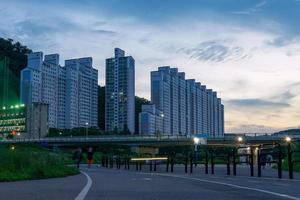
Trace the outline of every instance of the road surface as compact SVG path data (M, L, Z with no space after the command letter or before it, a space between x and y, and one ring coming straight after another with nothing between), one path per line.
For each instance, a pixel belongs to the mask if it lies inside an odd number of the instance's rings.
M280 200L289 199L300 200L300 180L280 180L276 178L261 178L241 176L226 176L221 174L215 175L206 175L202 173L187 174L183 173L151 173L147 170L141 172L137 172L133 169L129 170L122 170L101 168L95 167L89 169L85 167L82 168L82 174L70 177L44 180L25 181L5 183L0 183L0 199L21 200L82 200L96 200L100 199L109 200L127 200L138 199L149 200L164 199L168 200L195 199L231 200L236 199L251 200L256 199L269 200Z

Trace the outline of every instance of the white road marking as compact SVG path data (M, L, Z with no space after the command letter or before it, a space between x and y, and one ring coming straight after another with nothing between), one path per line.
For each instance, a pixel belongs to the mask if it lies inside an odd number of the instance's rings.
M295 200L300 200L300 198L292 196L285 194L283 194L266 190L255 188L243 186L241 186L233 184L216 181L212 181L203 179L188 177L174 175L164 174L156 174L154 175L163 176L177 178L179 178L198 181L209 183L218 184L227 186L240 189L250 190L264 193L268 194L285 198Z
M84 200L86 195L87 195L88 192L92 185L92 180L88 174L82 171L80 172L85 175L87 179L87 182L85 186L75 199L76 200Z

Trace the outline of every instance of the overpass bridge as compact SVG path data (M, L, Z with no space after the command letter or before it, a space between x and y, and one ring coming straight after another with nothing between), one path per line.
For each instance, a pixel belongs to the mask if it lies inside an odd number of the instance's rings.
M194 136L139 136L132 135L127 136L121 135L107 135L103 136L75 137L50 137L35 139L6 139L0 140L0 145L3 144L43 144L61 146L88 145L106 145L110 144L115 145L123 145L150 146L177 146L194 145ZM207 138L207 145L213 146L222 145L226 146L227 145L232 146L240 144L251 145L256 145L270 143L279 143L284 142L284 136L258 135L254 135L240 134L235 136L232 135L221 138ZM293 138L293 140L300 140L300 138Z

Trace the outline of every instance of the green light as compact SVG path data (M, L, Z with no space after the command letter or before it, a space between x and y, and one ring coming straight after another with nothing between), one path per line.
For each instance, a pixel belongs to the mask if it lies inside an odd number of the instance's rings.
M20 107L24 107L26 105L24 104L20 104Z
M10 106L11 109L15 107L14 106Z
M19 105L15 105L15 108L19 108Z
M5 106L1 108L4 110L7 108Z

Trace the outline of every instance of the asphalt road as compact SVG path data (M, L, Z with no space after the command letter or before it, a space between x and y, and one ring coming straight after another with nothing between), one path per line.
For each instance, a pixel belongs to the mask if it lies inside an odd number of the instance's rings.
M85 174L64 178L43 180L27 181L4 183L0 183L0 199L21 200L38 200L42 199L77 200L96 200L100 199L109 200L138 199L149 200L164 199L168 200L195 199L231 200L236 199L250 200L257 199L271 200L288 199L300 200L300 180L280 180L276 178L252 178L244 176L226 176L221 174L215 175L206 175L202 173L187 174L181 173L151 173L146 170L143 172L137 172L132 169L129 171L94 167L90 169L82 168L82 170Z

